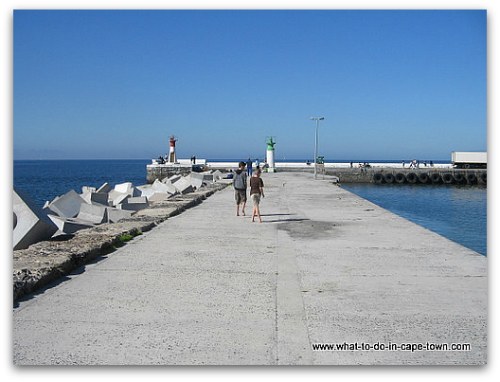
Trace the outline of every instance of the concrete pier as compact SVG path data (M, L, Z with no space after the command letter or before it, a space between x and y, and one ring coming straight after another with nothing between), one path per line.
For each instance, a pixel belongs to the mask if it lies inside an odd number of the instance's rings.
M487 258L391 213L334 185L326 179L314 181L311 174L287 172L263 175L266 195L261 204L264 223L251 223L251 201L246 207L247 216L235 216L234 196L231 187L217 192L201 204L161 223L157 228L133 240L117 251L75 273L62 282L20 302L13 312L13 356L15 365L144 365L169 364L196 365L342 365L371 364L480 365L487 361ZM398 350L360 350L360 346L377 346L399 346ZM313 346L330 344L342 347L335 350L313 350ZM460 350L450 350L452 344L459 344Z

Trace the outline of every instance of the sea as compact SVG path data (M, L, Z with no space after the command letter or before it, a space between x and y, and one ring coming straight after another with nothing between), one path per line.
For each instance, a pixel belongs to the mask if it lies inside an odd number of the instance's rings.
M343 184L343 188L386 209L483 255L487 256L487 187L471 186L393 185L357 184ZM14 160L14 186L32 199L35 205L42 207L46 201L50 201L72 189L80 193L83 186L99 187L106 182L112 185L130 181L136 186L146 184L146 165L152 162L149 158L142 160ZM402 160L353 160L354 163L377 162L398 163ZM209 159L208 161L217 162L221 161L236 162L241 159ZM284 159L276 161L297 162L305 162L305 160ZM334 162L350 163L350 160L335 160Z
M343 184L343 188L388 210L402 217L452 240L485 256L487 255L487 188L482 186L430 185L404 185L393 184L389 185L365 184Z

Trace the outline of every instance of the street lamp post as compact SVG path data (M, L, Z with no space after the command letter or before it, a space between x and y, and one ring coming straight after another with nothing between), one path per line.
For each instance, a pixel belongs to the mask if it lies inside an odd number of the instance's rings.
M310 117L310 119L316 121L315 138L315 143L314 162L314 178L317 179L317 168L318 148L318 135L319 121L321 121L325 119L324 117Z

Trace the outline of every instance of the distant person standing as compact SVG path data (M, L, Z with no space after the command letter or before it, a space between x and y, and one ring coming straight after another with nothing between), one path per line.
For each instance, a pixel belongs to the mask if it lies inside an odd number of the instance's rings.
M247 174L248 176L252 176L252 161L249 157L246 163L247 170Z
M261 171L258 167L253 175L250 179L250 196L252 200L253 204L252 217L252 222L254 222L256 217L258 217L260 223L262 223L260 212L260 208L259 206L261 197L264 197L264 183L260 177Z
M255 169L258 170L260 169L260 163L258 159L255 159L254 165L255 163Z
M247 184L247 174L245 170L246 163L241 161L239 163L239 167L235 172L233 178L233 186L235 190L236 210L236 215L239 216L240 206L241 204L241 211L243 216L245 216L245 209L247 198L246 194Z

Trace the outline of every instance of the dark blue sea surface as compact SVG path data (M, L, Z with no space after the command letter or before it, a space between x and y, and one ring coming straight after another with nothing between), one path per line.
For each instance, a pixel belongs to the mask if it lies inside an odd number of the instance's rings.
M146 166L152 160L23 160L14 162L14 187L22 191L27 195L41 208L46 201L51 201L56 197L64 194L72 189L81 194L81 186L99 187L106 182L113 186L120 183L131 182L136 186L146 184Z
M481 254L486 256L487 252L487 191L486 187L470 186L458 186L406 185L343 184L343 188L411 221L431 230Z

